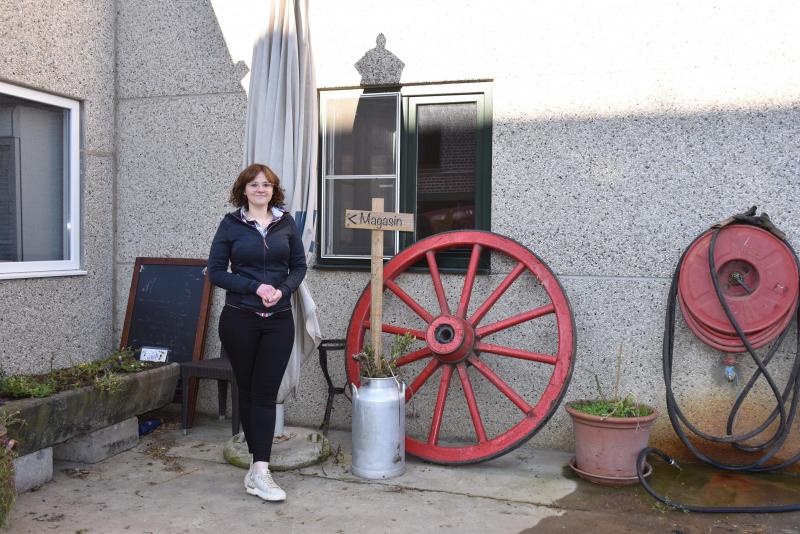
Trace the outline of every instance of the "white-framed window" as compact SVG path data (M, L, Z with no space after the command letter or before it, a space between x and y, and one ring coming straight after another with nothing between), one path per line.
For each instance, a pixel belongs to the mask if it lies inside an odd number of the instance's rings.
M57 276L85 274L81 269L80 246L81 212L80 199L80 103L75 100L0 81L0 279Z

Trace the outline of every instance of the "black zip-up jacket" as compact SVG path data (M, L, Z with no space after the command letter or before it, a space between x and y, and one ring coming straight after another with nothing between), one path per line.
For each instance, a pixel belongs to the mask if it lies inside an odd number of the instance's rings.
M236 307L261 312L277 312L291 308L290 296L298 288L306 273L307 268L302 240L293 218L287 213L267 227L267 232L264 238L256 227L242 220L238 210L225 215L219 226L213 239L208 261L208 272L211 283L226 290L226 303ZM282 291L282 298L274 305L267 309L256 292L262 282Z

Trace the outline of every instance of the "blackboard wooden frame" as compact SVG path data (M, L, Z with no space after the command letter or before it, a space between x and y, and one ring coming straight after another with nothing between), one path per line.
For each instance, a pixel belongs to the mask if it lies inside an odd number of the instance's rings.
M137 257L135 261L125 318L120 345L123 350L128 344L139 281L139 274L143 265L197 266L206 267L208 262L204 259L144 257ZM206 273L204 281L197 322L195 326L195 334L192 355L192 361L202 360L205 344L205 336L210 313L211 291L211 285Z
M121 349L125 349L128 345L139 282L139 275L144 265L193 266L203 267L204 279L197 321L195 327L195 333L192 354L192 361L202 360L205 344L205 336L210 313L211 293L211 285L206 271L207 261L202 259L141 257L137 257L135 261L125 318L120 345ZM193 408L196 403L199 385L196 380L189 392L189 406ZM181 384L181 388L186 388L189 384ZM193 420L194 411L192 408L191 415Z

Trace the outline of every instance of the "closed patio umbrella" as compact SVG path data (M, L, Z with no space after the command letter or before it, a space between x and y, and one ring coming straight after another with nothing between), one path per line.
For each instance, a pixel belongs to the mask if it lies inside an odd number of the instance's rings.
M287 208L296 220L306 252L306 259L310 264L313 254L317 207L317 189L316 184L318 121L315 80L308 23L308 0L272 0L269 24L254 44L247 108L243 164L264 163L277 173L285 190ZM322 338L314 301L304 281L292 297L296 332L295 343L286 372L278 394L278 402L284 402L296 389L299 383L302 364L315 350Z

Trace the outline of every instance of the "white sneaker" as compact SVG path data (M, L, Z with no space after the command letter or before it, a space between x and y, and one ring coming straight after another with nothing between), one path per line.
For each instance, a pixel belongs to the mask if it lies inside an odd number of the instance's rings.
M250 480L253 470L253 458L251 453L250 458L250 464L247 472L244 477L244 485L245 489L249 491L253 487L253 483Z
M286 493L273 480L270 472L263 473L257 473L253 471L248 478L245 479L245 486L248 494L255 495L267 501L284 501L286 498Z

